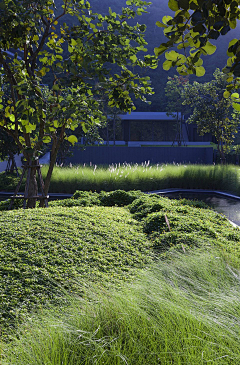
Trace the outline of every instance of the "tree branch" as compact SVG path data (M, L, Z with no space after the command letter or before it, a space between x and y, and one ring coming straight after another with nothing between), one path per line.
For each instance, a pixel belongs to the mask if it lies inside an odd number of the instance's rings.
M0 128L4 130L6 133L12 137L18 146L20 150L23 150L23 146L20 142L18 138L12 130L10 130L7 128L3 126L0 127Z
M34 69L37 58L38 55L41 50L45 44L46 38L48 37L49 33L50 26L50 22L46 22L47 24L41 40L39 44L37 49L36 50L27 61L26 66L28 70L29 75L32 76L34 75ZM29 64L31 64L31 68L30 69Z
M59 20L57 19L59 19L66 14L67 7L67 3L69 2L66 1L63 13L61 14L53 20L50 24L50 26L55 22Z
M7 63L3 56L1 50L0 52L0 64L2 64L7 75L9 79L11 85L17 85L17 82L15 78L14 79L14 75Z

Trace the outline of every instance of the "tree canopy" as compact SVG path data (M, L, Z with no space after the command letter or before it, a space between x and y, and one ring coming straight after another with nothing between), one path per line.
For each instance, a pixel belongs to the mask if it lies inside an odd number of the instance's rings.
M192 112L187 122L192 123L196 123L198 128L198 134L203 135L206 133L210 133L216 138L218 151L222 162L225 163L225 154L234 140L239 122L239 112L234 112L232 107L234 100L231 96L225 97L224 94L227 82L227 76L218 69L214 73L214 78L211 82L201 83L195 82L192 84L186 84L183 93L184 100L183 104L192 107Z
M176 67L178 72L182 75L193 74L197 76L202 76L206 73L203 64L202 56L210 55L214 53L217 46L211 42L227 34L232 29L236 28L237 22L240 18L239 0L169 0L168 5L169 9L175 12L174 16L165 15L162 20L157 22L158 26L164 28L164 33L168 40L155 49L155 54L158 56L165 53L166 60L163 64L163 69L168 70L172 67ZM228 56L227 64L223 71L228 74L227 85L226 87L229 92L235 88L239 88L240 78L240 39L232 39L230 42L226 51ZM174 46L175 50L169 50ZM240 105L234 105L238 107L240 111Z
M52 171L60 145L66 137L70 143L78 142L73 132L80 124L85 132L94 124L100 123L103 116L101 112L99 90L104 90L107 97L109 106L119 108L124 111L129 111L134 108L132 95L145 101L145 94L151 94L152 90L149 84L149 78L140 76L138 71L134 73L132 68L157 67L156 57L148 55L142 56L146 50L146 42L144 38L146 26L131 20L145 12L149 2L138 0L128 0L121 14L117 14L109 7L109 15L93 14L89 1L83 0L63 0L61 9L57 9L53 0L39 0L35 2L28 0L3 0L0 4L0 68L0 127L12 137L28 162L35 159L45 144L51 143L51 160L45 186L45 193L48 192ZM44 81L50 73L54 76L51 87L46 87ZM74 16L76 21L74 26L68 27L67 22L68 16ZM32 194L36 196L36 186L33 175L32 182L34 189ZM116 67L116 72L110 71L113 63ZM59 25L59 21L66 18L66 23ZM73 130L72 134L66 134L66 130Z
M165 94L168 100L166 109L168 113L179 113L186 114L188 110L188 108L183 103L185 99L184 98L184 88L188 85L189 81L189 78L185 76L180 76L174 75L174 77L168 77L168 79L167 83L165 87Z

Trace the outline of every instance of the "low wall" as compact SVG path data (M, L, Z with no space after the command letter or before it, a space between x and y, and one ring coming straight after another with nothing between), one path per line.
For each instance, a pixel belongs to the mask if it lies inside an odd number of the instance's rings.
M199 147L201 148L193 147L120 147L116 146L110 147L100 146L102 147L89 146L84 150L74 147L73 156L67 159L66 163L79 164L88 164L92 163L97 165L101 164L124 163L124 162L131 163L141 163L145 161L150 161L151 164L164 163L180 163L203 164L213 164L213 147Z

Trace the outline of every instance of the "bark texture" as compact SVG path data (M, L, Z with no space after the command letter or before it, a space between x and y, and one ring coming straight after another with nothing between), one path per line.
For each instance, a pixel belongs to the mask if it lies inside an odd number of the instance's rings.
M34 167L35 161L33 161L32 164L33 167L31 168L30 173L27 178L28 179L29 177L29 184L27 180L26 186L27 192L25 189L25 193L26 193L28 197L27 208L35 208L36 206L36 198L33 197L36 197L38 194L38 186L36 176L37 169L38 168Z

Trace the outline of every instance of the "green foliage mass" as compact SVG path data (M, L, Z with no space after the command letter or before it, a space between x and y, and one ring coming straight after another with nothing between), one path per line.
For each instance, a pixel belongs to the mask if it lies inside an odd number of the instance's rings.
M29 309L50 303L59 301L64 290L71 292L89 282L108 281L109 285L115 281L129 279L134 272L135 267L141 268L151 260L151 254L149 250L149 244L141 229L141 225L133 219L127 210L120 208L97 207L89 208L76 207L72 208L55 207L50 209L22 210L10 212L2 212L0 216L0 270L1 324L10 326L23 316Z
M144 270L138 280L119 289L108 292L93 288L88 293L88 300L80 299L72 300L71 307L40 313L22 326L15 339L9 344L3 347L3 364L27 365L40 365L48 363L52 365L69 365L92 364L97 361L98 365L118 365L122 363L137 365L168 365L213 363L215 365L230 365L239 363L239 338L240 320L239 296L240 284L237 272L228 265L220 253L214 250L200 250L189 255L172 255L170 260L161 260L149 270Z
M44 184L44 194L47 195L52 173L61 144L66 140L73 146L78 140L74 132L78 127L86 134L93 135L93 130L106 120L103 110L103 95L108 106L126 112L131 112L135 107L131 96L146 102L146 95L152 94L149 77L143 76L144 69L150 67L157 68L157 58L153 55L142 55L147 52L144 36L146 26L133 19L145 12L149 2L138 0L128 1L126 8L122 8L120 15L108 8L108 14L103 16L99 13L94 13L89 2L84 0L78 1L73 0L55 4L53 0L41 0L32 4L27 0L19 1L3 0L0 5L0 128L12 137L28 164L36 165L38 157L47 145L51 142L51 150L49 168ZM32 168L29 182L26 186L29 197L28 207L35 208L37 191L36 178L36 168ZM46 85L45 78L49 76L52 80ZM74 17L74 22L67 22L70 17ZM135 66L139 71L134 73ZM114 64L114 71L110 68Z
M236 30L240 17L239 0L232 1L228 0L224 1L181 0L170 0L167 5L172 12L171 16L167 14L162 18L162 22L158 21L156 25L163 29L163 33L167 38L160 46L155 48L155 54L159 56L165 54L166 61L163 64L163 69L169 71L172 67L176 67L177 72L182 75L194 75L197 77L201 77L205 75L202 56L212 56L216 51L217 47L214 41L219 41L216 44L225 51L225 66L223 70L228 76L228 83L227 88L228 92L239 88L240 64L239 46L240 42L237 38L234 38L234 32L231 30ZM218 40L223 36L227 40L226 45ZM231 31L229 44L226 35ZM238 103L238 111L240 107ZM229 57L227 60L226 55Z
M144 13L138 18L140 23L146 24L147 27L146 32L146 40L148 43L147 47L150 54L154 52L156 45L167 41L167 39L163 33L161 28L158 28L156 24L164 15L168 15L173 16L173 11L168 6L168 0L152 0L147 14ZM164 56L161 57L158 70L149 70L145 73L151 78L152 85L156 94L152 95L148 95L148 99L153 103L150 106L136 99L134 102L138 110L145 111L166 111L167 99L164 94L164 88L167 82L168 75L173 76L175 72L174 70L166 71L162 69L162 64L164 60ZM221 69L225 66L227 59L226 51L229 41L233 38L238 38L239 27L237 25L237 28L232 30L223 37L221 37L221 47L219 47L214 54L204 59L204 62L206 70L206 74L202 78L203 82L210 81L213 73L217 66ZM111 6L112 11L117 13L121 12L122 7L126 6L126 0L116 0L109 2L109 0L92 0L90 1L93 11L106 15L108 14L109 6ZM69 24L74 24L74 17L68 17ZM56 0L56 4L58 8L61 3L61 0ZM191 81L196 79L191 74ZM58 23L61 24L61 18ZM216 43L214 39L212 43ZM44 83L48 83L47 79ZM75 25L76 23L76 17L75 19Z
M236 104L236 100L239 98L239 94L235 93L231 96L230 92L226 91L228 77L217 68L213 74L214 79L206 83L193 82L193 84L188 82L188 77L176 76L173 78L169 78L165 90L169 99L167 107L167 110L171 112L180 112L184 114L190 114L187 120L187 123L193 123L197 125L199 135L203 135L210 132L217 142L217 148L222 161L226 160L225 154L230 151L230 148L234 141L237 134L237 129L239 122L239 112L235 110L233 114L233 108Z
M227 165L223 166L217 165L147 165L146 163L142 165L133 165L127 164L115 166L103 167L88 167L78 166L74 168L65 167L67 168L55 167L54 169L50 189L50 193L65 193L72 194L77 190L85 191L86 195L86 205L89 205L91 201L88 195L88 191L95 191L99 192L103 190L107 192L120 189L127 191L133 190L150 191L155 191L161 189L177 188L192 189L209 189L229 192L240 196L240 170L238 166L234 165ZM14 191L19 179L12 175L5 175L5 173L0 173L0 191ZM43 177L46 174L47 168L42 169ZM25 191L23 185L19 191ZM3 201L2 205L7 206ZM64 201L68 204L67 200Z
M123 192L119 191L107 193L76 193L77 199L69 199L68 202L73 201L75 206L68 208L64 200L50 203L51 207L47 209L6 211L0 213L0 298L1 325L5 328L16 325L16 321L20 321L29 311L51 303L58 304L66 300L66 293L74 293L82 296L85 287L100 282L108 287L123 280L127 280L137 273L136 269L142 268L153 262L154 258L164 257L173 250L178 250L186 252L198 247L209 248L213 246L228 254L234 254L235 265L240 261L240 231L229 223L227 219L211 210L199 208L199 202L189 202L185 200L176 201L160 197L154 194L148 195L138 192ZM98 204L91 207L86 207L86 199L90 199L91 204ZM113 205L126 205L131 199L132 203L122 208ZM104 207L98 206L103 198Z

